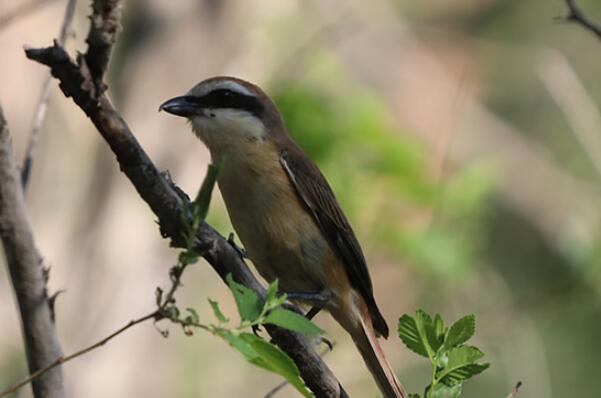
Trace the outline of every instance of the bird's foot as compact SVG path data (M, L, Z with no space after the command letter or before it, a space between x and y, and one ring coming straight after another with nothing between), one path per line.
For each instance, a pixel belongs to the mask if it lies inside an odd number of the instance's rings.
M252 325L251 328L254 335L261 338L260 333L261 329L260 325Z
M318 344L321 344L319 343L326 345L328 349L328 351L333 351L334 345L334 343L330 340L327 338L323 336L319 336L318 339Z

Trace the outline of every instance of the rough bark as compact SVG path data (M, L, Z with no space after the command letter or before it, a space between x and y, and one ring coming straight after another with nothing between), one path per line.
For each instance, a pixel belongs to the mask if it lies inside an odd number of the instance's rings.
M41 256L36 248L25 204L20 175L13 152L9 131L0 107L0 235L3 245L7 264L20 312L23 334L29 371L31 373L49 364L62 354L53 319L51 304L47 295L46 284L47 271L43 268ZM33 393L36 398L61 398L66 397L61 368L57 367L32 382Z

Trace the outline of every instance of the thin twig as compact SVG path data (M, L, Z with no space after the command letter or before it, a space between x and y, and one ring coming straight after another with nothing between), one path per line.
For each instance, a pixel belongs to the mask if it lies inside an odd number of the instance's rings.
M32 126L27 145L21 173L21 179L24 190L26 189L30 174L33 158L33 152L39 136L45 117L50 94L50 84L52 80L52 74L48 72L43 84L34 115ZM65 43L69 34L70 28L73 18L76 4L76 0L68 0L58 39L57 40L62 47Z
M38 370L30 375L30 376L17 383L0 393L0 397L4 397L16 391L50 370L71 360L102 346L115 337L130 328L136 325L156 317L159 312L157 310L142 317L131 321L127 324L101 340L72 354L65 356L61 356L47 366Z
M132 327L153 318L156 322L165 319L171 319L169 308L175 301L174 294L181 285L181 279L185 270L189 263L182 263L171 268L170 273L171 286L166 295L161 294L163 290L157 289L158 294L157 299L157 309L154 311L130 322L104 338L72 354L65 356L60 356L48 365L32 373L26 378L10 387L0 393L0 398L8 395L31 382L44 374L54 368L104 345L110 340ZM160 332L165 336L167 334Z
M597 174L601 177L601 114L586 88L566 58L558 52L554 51L544 58L539 68L539 75L546 89L564 115L575 137L579 142L583 150L588 156Z
M444 214L443 210L445 191L445 179L449 162L451 157L453 142L457 140L457 122L459 118L455 117L450 125L443 144L440 164L436 180L436 184L439 188L439 192L435 198L435 202L432 207L428 229L431 230L435 227L441 215ZM459 115L459 110L467 99L468 94L463 89L468 77L466 64L464 65L459 80L454 98L451 105L451 113L454 115ZM443 127L439 130L443 131Z
M288 381L284 380L278 384L270 390L267 393L264 397L265 398L274 398L278 392L288 385Z
M5 14L0 16L0 30L4 29L14 22L22 18L27 16L33 12L37 11L42 6L49 2L54 0L33 0L20 4L12 10Z
M522 383L523 382L519 381L518 382L514 388L511 392L506 398L514 398L517 396L518 392L518 391L522 385Z
M564 17L557 18L562 21L571 22L578 24L590 31L597 36L597 38L601 40L601 25L594 22L585 15L580 8L576 3L576 0L565 0L569 10L569 14Z

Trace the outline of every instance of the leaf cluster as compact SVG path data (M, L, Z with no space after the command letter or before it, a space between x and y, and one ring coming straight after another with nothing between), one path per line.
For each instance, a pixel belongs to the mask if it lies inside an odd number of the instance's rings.
M236 350L250 363L261 368L280 375L305 397L312 397L311 393L305 386L296 365L290 357L278 347L247 330L266 324L276 325L312 337L324 334L322 330L302 315L283 307L284 302L288 299L285 294L278 294L278 284L277 280L268 287L265 299L261 298L252 290L243 285L236 282L230 274L226 278L235 300L240 318L237 326L230 325L230 320L221 310L218 302L208 299L218 324L202 324L196 311L190 307L186 309L188 315L183 316L175 305L170 306L169 319L173 322L181 325L186 335L192 335L194 328L205 330L225 340L230 346Z
M433 317L421 309L413 316L406 314L399 319L398 328L398 335L405 345L414 352L429 359L432 369L432 381L425 389L423 398L456 398L460 396L463 384L466 380L480 373L489 367L488 363L477 363L484 355L479 349L466 343L475 334L475 317L472 313L456 321L450 328L445 326L442 317L438 314ZM411 394L409 398L420 398L420 394Z

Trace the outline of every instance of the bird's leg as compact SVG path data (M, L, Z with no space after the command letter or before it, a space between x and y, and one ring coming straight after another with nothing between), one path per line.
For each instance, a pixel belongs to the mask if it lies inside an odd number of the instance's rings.
M251 329L254 335L261 338L260 334L258 333L262 330L261 329L259 325L253 325L252 324Z
M311 308L305 315L305 316L308 320L312 320L322 309L322 307L317 305L312 307Z

